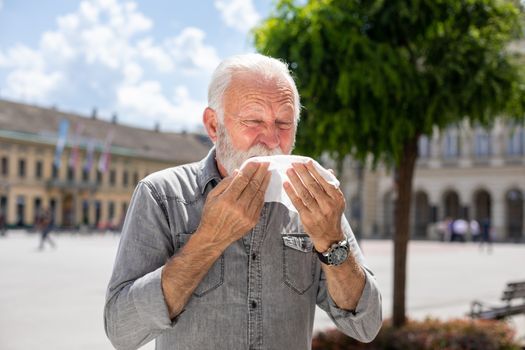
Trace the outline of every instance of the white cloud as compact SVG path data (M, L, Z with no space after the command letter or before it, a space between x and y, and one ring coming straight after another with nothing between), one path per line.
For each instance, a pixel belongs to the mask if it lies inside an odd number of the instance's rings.
M162 125L167 126L171 129L194 129L201 121L202 112L205 106L204 102L192 100L186 88L182 86L176 87L174 97L172 100L166 97L159 82L155 81L144 81L135 85L129 85L125 84L120 87L117 94L119 110L133 117L142 119L146 118L152 121L162 120Z
M256 25L260 18L260 17L253 4L252 0L215 0L214 3L215 7L220 11L223 21L229 26L241 32L246 32Z
M58 72L48 73L38 70L15 70L8 74L6 79L7 87L2 94L10 97L27 99L39 102L44 102L47 95L58 88L63 78L62 74Z
M193 27L188 27L183 30L179 36L167 40L166 45L170 53L177 63L179 63L185 71L190 73L195 72L210 72L217 66L220 60L215 49L211 46L205 45L204 41L206 34L200 29Z
M170 125L175 129L178 122L187 128L194 123L199 124L205 102L193 99L185 87L179 85L168 99L163 84L170 84L176 79L190 75L195 80L195 74L207 74L217 66L219 58L215 48L206 43L206 33L200 29L193 27L184 28L176 35L159 41L152 38L150 32L154 25L153 21L140 12L135 2L112 0L82 0L76 11L57 17L57 27L43 33L37 46L33 48L20 43L0 51L0 69L6 70L5 81L0 83L2 95L30 102L65 104L69 98L78 100L82 95L90 105L95 101L101 109L117 109L120 115L134 117L137 122L143 117L154 118L161 121L163 126ZM105 101L100 103L97 98L101 98Z
M154 45L152 38L147 38L138 42L137 47L138 54L145 60L153 64L159 71L164 73L173 71L174 67L174 63L173 60L166 51L161 47Z
M16 45L8 49L6 53L0 52L0 67L7 68L34 69L41 69L44 67L45 63L39 51L30 48L24 45L20 44L16 44Z
M140 65L132 62L131 63L127 63L124 67L123 71L125 82L129 84L134 84L138 82L139 82L143 75L143 70Z
M79 11L78 13L85 21L93 23L97 23L98 21L99 13L100 11L95 4L90 2L91 1L82 1L79 6Z
M48 56L47 59L50 60L58 60L61 62L68 61L74 58L77 54L76 50L72 47L64 33L57 31L49 31L44 33L40 41L40 45L42 54Z
M80 21L79 16L76 14L70 14L62 16L61 16L57 18L57 23L59 28L63 31L68 32L75 31L79 27Z

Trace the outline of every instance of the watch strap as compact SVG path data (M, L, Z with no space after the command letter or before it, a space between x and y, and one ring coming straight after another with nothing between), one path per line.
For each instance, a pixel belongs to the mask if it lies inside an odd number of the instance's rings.
M336 264L331 261L330 256L333 252L335 250L339 248L347 249L347 253L349 253L349 245L347 240L346 238L342 240L333 244L324 252L320 252L315 249L314 247L314 249L317 254L320 261L325 264L331 266L338 265L340 264Z

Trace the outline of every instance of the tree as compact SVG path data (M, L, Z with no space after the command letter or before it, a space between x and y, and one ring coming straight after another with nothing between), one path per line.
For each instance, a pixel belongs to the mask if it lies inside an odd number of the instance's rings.
M297 151L318 157L323 151L340 160L348 154L363 161L370 155L376 164L381 161L393 167L397 192L394 244L394 295L393 320L395 327L405 323L405 297L406 263L413 174L417 157L418 138L422 135L430 135L434 127L443 128L467 118L470 122L488 125L498 116L504 115L523 119L525 88L525 77L516 60L517 54L508 49L510 41L521 38L522 8L518 0L311 0L300 6L292 0L280 0L272 14L253 31L255 44L258 51L287 61L296 77L304 108L298 132Z

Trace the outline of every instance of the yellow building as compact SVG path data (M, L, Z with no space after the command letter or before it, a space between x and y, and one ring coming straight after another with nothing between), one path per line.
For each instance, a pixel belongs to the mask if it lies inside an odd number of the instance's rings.
M103 228L119 225L125 213L133 191L138 181L148 174L158 170L202 159L211 147L209 140L202 135L184 133L179 134L142 129L118 124L115 116L112 122L101 120L94 113L90 118L56 110L0 100L0 219L9 227L24 227L33 226L44 208L49 208L53 213L55 223L57 227L74 228L82 226ZM60 167L56 168L54 161L61 120L68 120L69 126L66 143L60 158ZM99 168L98 162L104 151L105 142L111 138L109 166ZM90 167L86 164L91 153L92 163ZM76 162L71 156L78 154Z

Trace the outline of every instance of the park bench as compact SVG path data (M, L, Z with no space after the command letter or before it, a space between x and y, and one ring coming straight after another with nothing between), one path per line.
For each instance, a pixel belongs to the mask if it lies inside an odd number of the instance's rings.
M518 282L508 282L502 294L501 299L506 304L497 306L488 306L478 301L472 302L470 315L472 318L483 319L495 319L499 320L511 316L521 314L525 314L525 281Z

